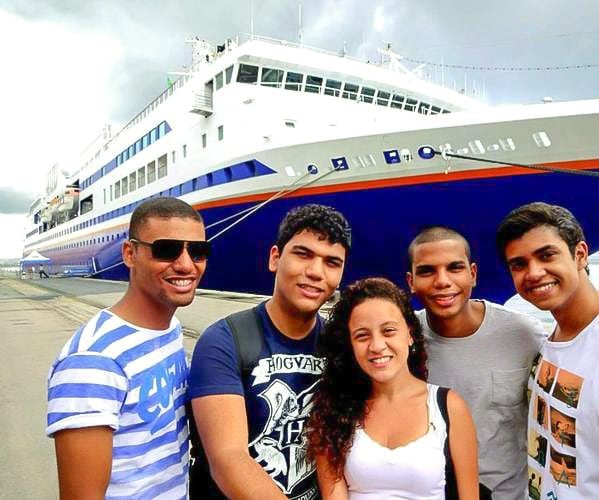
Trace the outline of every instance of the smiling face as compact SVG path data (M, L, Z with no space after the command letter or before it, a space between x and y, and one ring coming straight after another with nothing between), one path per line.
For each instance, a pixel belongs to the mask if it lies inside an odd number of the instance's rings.
M556 230L549 226L538 226L525 233L522 237L511 241L505 246L505 258L517 291L525 299L541 309L556 312L566 309L571 306L576 307L575 300L576 294L579 289L581 274L585 273L588 257L588 247L584 241L579 242L574 249L574 256L570 251L565 241L557 234Z
M430 316L441 319L455 318L464 312L476 281L477 265L469 262L463 242L458 239L445 239L419 244L413 248L411 272L406 273L407 282L412 293L416 295L422 303Z
M137 308L144 308L148 315L156 315L162 317L171 317L177 307L189 305L193 300L197 286L206 268L206 260L198 262L193 261L185 249L176 260L169 262L158 261L154 259L150 248L127 241L123 248L123 258L125 263L130 269L130 288L134 295ZM174 239L190 241L205 241L205 232L204 225L198 221L190 218L171 217L167 218L149 217L145 223L138 229L137 240L151 243L159 239Z
M272 301L283 310L292 315L301 315L306 316L315 315L324 302L333 294L340 282L343 271L346 252L343 246L339 243L331 244L323 235L306 229L294 235L285 245L281 252L276 245L271 248L269 263L269 269L276 274L274 291Z
M351 343L355 359L360 367L375 383L383 384L395 382L399 377L409 374L408 359L409 349L413 342L408 326L399 307L390 300L379 298L366 300L353 308L348 325Z

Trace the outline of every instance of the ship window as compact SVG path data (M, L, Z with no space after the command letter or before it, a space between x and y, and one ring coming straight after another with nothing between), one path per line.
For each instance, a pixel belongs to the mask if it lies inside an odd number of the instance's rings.
M287 72L286 80L285 89L290 90L296 91L300 91L302 86L304 74L292 72Z
M366 87L362 87L361 92L361 100L364 102L368 103L372 103L373 102L373 98L375 94L375 89L373 88Z
M115 199L117 199L121 196L121 192L120 181L116 181L114 188Z
M104 188L103 191L103 203L106 204L107 202L107 197L106 188Z
M82 200L80 209L81 213L81 214L85 214L93 209L93 195L90 195L90 196L83 200Z
M148 147L149 143L149 134L147 134L143 136L142 141L142 149Z
M111 183L110 188L110 201L114 200L113 199L113 186Z
M128 194L129 191L128 186L128 177L125 177L121 179L121 191L123 196Z
M311 75L307 75L305 87L305 92L314 93L320 93L323 81L323 78L321 77Z
M357 98L357 94L359 86L355 84L351 83L345 83L343 92L342 97L346 99L356 100Z
M142 139L138 139L140 140L136 141L136 152L140 152L143 148Z
M167 174L167 156L166 154L159 157L158 162L158 179L165 177Z
M410 98L408 98L405 106L404 109L408 111L414 111L416 110L416 106L418 101L414 99Z
M155 161L151 161L147 166L147 182L148 184L154 182L156 179L156 168Z
M442 112L443 114L447 114L452 112L451 111L447 109L443 109Z
M283 74L284 74L283 70L268 68L263 66L262 71L261 85L265 86L274 87L281 87L281 83L283 79Z
M258 67L256 66L244 64L240 64L239 70L237 78L237 81L241 83L256 83L258 79Z
M228 84L231 82L233 71L233 66L229 66L225 71L225 83Z
M137 189L136 177L136 173L134 172L129 175L129 191L131 192Z
M171 155L172 157L172 163L174 164L176 161L176 151L172 151Z
M223 74L224 73L220 72L215 76L215 90L218 90L222 88L223 86Z
M395 94L394 93L391 103L391 107L400 109L403 107L404 99L405 99L403 95Z
M135 153L134 146L135 145L130 145L128 149L128 156L129 158L133 157Z
M202 147L205 148L206 148L207 144L207 134L205 133L203 134L202 135Z
M124 150L122 153L123 159L123 161L127 161L129 159L129 155L128 150Z
M166 133L166 122L163 122L159 124L158 129L158 135L159 137L163 137Z
M155 128L153 129L152 129L149 135L150 139L149 140L150 143L154 143L157 139L157 129Z
M389 101L390 95L390 93L385 91L380 90L378 91L377 100L377 105L383 106L387 106Z
M141 168L137 170L137 187L144 187L146 184L146 167L141 167Z
M224 136L224 127L225 126L222 125L218 126L218 140L221 141L223 140Z
M327 95L338 97L340 95L340 91L342 82L340 81L328 79L327 78L324 93Z
M185 143L182 147L182 152L183 158L186 158L187 156L187 146Z
M418 108L418 113L428 115L429 113L430 108L430 104L429 104L425 102L421 102Z
M441 108L437 106L432 106L431 109L431 115L439 114L441 112Z

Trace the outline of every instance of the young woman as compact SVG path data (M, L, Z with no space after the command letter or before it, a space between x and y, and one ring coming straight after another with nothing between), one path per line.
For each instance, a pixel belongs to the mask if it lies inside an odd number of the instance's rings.
M309 456L316 460L319 482L323 499L347 499L356 500L398 498L407 499L445 499L446 465L444 448L447 435L445 421L437 401L437 386L427 384L426 355L420 325L410 305L408 295L385 278L368 278L352 284L343 291L321 338L321 354L326 360L326 367L314 398L314 405L308 428ZM446 498L479 499L475 428L466 405L458 394L449 391L446 398L449 422L449 446L451 461L457 482L457 492L449 493Z

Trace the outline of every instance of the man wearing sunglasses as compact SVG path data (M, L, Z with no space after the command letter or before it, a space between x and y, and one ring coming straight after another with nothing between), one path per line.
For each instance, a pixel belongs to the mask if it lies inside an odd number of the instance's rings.
M309 414L313 393L322 371L322 360L315 355L316 342L323 323L317 311L339 286L350 245L350 228L344 217L333 209L319 205L305 205L289 212L281 224L277 241L270 251L269 268L275 275L273 297L254 309L256 326L261 332L261 348L257 357L247 369L240 370L236 345L239 338L234 335L226 318L208 328L197 342L190 371L189 392L196 424L215 484L208 478L195 477L196 463L193 468L190 498L278 499L289 498L316 499L318 495L314 465L305 458L305 443L302 431ZM203 483L196 492L194 483Z
M123 262L130 270L129 286L124 296L114 306L98 313L68 341L49 372L47 434L55 439L60 492L61 499L100 498L185 498L187 494L188 434L185 406L187 368L180 325L174 314L177 308L192 303L197 286L205 270L209 250L202 218L191 206L175 198L154 198L139 205L130 217L129 238L122 247Z

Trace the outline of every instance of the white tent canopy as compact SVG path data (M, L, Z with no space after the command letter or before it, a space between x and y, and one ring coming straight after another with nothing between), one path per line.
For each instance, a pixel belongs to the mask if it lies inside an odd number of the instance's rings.
M21 265L22 264L33 264L38 263L40 264L49 262L51 259L44 256L37 251L34 250L29 254L20 260Z

